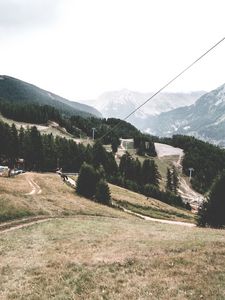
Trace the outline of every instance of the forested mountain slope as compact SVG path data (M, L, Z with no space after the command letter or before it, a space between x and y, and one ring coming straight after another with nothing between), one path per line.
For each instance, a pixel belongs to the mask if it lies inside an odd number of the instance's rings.
M90 106L76 102L70 101L55 94L44 90L31 84L25 82L15 78L3 75L0 75L0 100L3 101L17 103L26 103L44 105L48 105L52 106L67 115L80 115L84 117L92 116L101 117L101 114L94 108Z

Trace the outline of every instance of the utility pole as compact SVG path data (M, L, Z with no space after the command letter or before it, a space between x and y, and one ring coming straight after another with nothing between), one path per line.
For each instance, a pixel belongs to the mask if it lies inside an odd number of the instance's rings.
M96 128L92 128L92 137L93 141L95 137L95 132Z
M191 181L192 175L193 170L194 172L194 168L189 168L189 181Z

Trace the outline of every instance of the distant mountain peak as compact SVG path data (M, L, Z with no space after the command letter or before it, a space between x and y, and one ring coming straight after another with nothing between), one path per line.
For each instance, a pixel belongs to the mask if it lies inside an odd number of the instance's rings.
M200 139L219 145L225 146L225 84L224 84L210 92L203 95L192 105L179 108L166 112L154 117L149 117L145 124L145 128L149 133L161 136L171 136L174 134L179 134L192 135Z
M117 91L106 92L101 95L96 99L91 101L85 102L95 107L101 112L104 117L124 118L134 110L141 104L151 97L154 93L141 93L136 91L132 91L125 88ZM138 128L142 130L145 120L151 116L158 115L162 112L168 111L173 109L179 107L192 104L201 96L206 93L203 91L196 91L198 92L182 93L170 93L168 92L162 93L156 96L133 115L127 120Z

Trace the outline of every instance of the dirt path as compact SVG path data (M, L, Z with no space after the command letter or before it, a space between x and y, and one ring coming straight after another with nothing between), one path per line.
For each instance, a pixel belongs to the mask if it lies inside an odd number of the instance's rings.
M179 184L178 192L182 198L189 202L193 210L193 211L197 211L199 206L200 205L201 205L204 200L204 196L200 194L195 191L189 186L187 182L184 178L180 178L180 186Z
M26 227L36 224L42 223L47 221L52 220L52 218L41 216L34 216L36 217L32 217L20 219L9 222L7 222L0 224L0 234L15 230Z
M121 206L119 206L123 211L136 216L147 221L151 221L165 224L169 224L182 226L191 227L196 227L196 225L192 223L188 223L179 221L175 221L160 219L153 218L136 213L124 208Z
M159 158L159 159L165 156L174 156L174 160L173 163L176 168L177 168L179 176L179 185L178 192L181 197L187 202L191 205L193 212L197 211L199 206L203 201L204 200L204 196L200 194L193 190L186 180L182 175L182 164L181 164L184 154L183 150L182 149L173 147L165 144L155 143L156 151ZM178 155L178 159L176 161L174 155Z
M27 173L26 172L25 177L27 181L31 187L32 190L28 193L24 194L27 195L38 195L42 193L42 189L41 188L33 179L31 174Z

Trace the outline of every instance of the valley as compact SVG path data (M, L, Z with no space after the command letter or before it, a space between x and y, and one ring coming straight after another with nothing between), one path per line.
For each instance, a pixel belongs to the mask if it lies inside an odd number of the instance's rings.
M222 149L187 136L176 135L169 139L163 139L143 133L127 122L112 118L102 119L92 116L72 115L66 110L58 110L48 105L12 103L4 100L1 104L2 111L10 117L0 115L0 160L4 167L7 163L13 169L17 164L21 169L17 176L0 177L0 278L0 299L7 299L128 299L223 299L225 294L224 283L224 232L223 219L219 230L208 228L208 223L203 224L206 228L199 227L200 211L204 193L209 193L212 184L223 169L225 153ZM188 180L188 171L191 166L195 170L192 181ZM29 86L28 91L45 93L43 100L46 96L45 92ZM114 130L119 121L121 126ZM32 123L32 116L37 121ZM17 121L10 119L13 115Z

